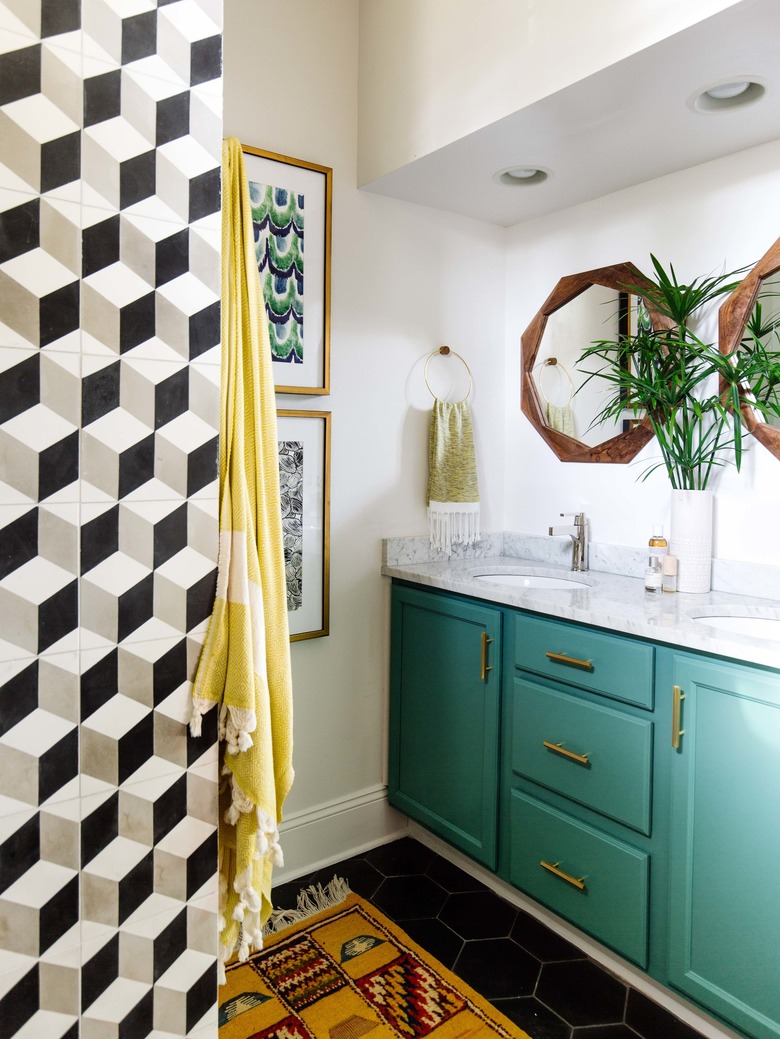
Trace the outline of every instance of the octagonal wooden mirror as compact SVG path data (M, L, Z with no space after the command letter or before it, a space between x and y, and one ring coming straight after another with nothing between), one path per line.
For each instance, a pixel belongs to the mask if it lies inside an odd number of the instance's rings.
M648 321L656 328L670 328L672 323L666 318L645 306L641 293L642 286L649 283L632 263L623 263L561 278L522 336L522 411L560 460L568 462L628 463L653 436L648 419L637 420L629 408L614 424L596 423L595 418L601 409L607 387L597 379L589 380L577 363L584 349L596 340L617 338L630 333L635 321Z
M780 239L778 239L722 305L719 312L719 344L722 352L728 354L739 348L750 348L753 335L759 332L757 319L760 315L760 340L767 352L778 352L778 378L780 378ZM745 425L757 441L762 444L780 460L780 416L763 414L746 400L741 407ZM780 401L780 384L764 379L760 385L745 387L749 396L757 393L764 400Z

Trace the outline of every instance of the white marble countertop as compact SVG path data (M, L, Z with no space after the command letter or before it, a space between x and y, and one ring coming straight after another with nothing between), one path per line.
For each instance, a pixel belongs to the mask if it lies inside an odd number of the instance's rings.
M716 590L702 594L680 593L647 593L642 579L593 570L580 574L562 565L508 555L497 555L492 557L460 558L430 562L386 562L381 571L386 576L487 601L648 639L680 648L695 650L780 669L780 640L720 630L694 617L750 617L780 619L780 600ZM474 580L478 574L518 572L561 577L585 583L588 587L563 590L517 588Z

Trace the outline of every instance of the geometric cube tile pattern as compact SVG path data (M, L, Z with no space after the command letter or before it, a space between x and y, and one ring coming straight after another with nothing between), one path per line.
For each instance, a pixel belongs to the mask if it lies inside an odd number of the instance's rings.
M199 741L186 735L190 689L215 589L220 312L221 0L0 0L0 881L0 1038L103 1039L216 1035L216 720L209 715Z

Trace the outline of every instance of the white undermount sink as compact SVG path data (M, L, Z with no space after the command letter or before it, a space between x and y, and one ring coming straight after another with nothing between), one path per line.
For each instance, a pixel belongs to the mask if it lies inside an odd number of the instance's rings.
M512 572L498 572L474 575L474 579L481 582L518 588L570 591L589 587L587 583L564 577Z
M756 638L780 641L780 610L767 610L755 615L699 615L691 618L696 622L730 634L750 636Z

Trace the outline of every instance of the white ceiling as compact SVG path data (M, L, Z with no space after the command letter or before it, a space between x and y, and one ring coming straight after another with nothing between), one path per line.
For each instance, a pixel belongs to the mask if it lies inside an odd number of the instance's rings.
M365 185L363 189L505 226L509 226L689 167L780 138L780 0L744 0L721 13L565 89ZM752 104L714 112L694 112L686 101L699 90L719 82L746 78L757 80L766 86L764 97ZM546 168L553 173L543 184L514 186L494 183L492 174L503 168L529 165Z

